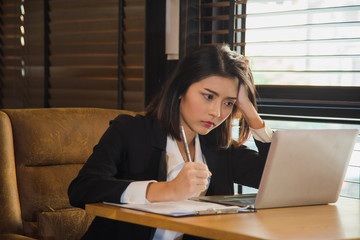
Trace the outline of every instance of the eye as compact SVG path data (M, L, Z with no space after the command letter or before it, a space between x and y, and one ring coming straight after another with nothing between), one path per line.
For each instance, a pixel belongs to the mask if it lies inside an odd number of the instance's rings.
M206 99L211 100L213 99L213 95L209 94L203 94L203 95Z
M234 104L234 102L233 102L229 101L231 102L225 102L225 105L229 107L232 107Z

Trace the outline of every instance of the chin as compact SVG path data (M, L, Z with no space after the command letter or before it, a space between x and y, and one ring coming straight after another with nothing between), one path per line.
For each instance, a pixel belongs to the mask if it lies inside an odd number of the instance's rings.
M212 131L214 129L212 128L210 129L200 129L198 132L199 135L206 135Z

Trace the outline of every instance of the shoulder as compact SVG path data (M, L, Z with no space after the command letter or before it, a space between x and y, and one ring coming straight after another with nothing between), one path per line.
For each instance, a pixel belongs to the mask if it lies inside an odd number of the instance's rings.
M137 115L135 116L124 114L120 114L114 119L110 121L110 127L115 128L119 130L126 131L132 131L130 132L139 131L143 131L147 129L151 128L151 125L154 125L153 120L141 115Z
M134 115L136 116L125 114L120 114L114 119L109 123L112 124L138 124L142 122L149 121L149 119L144 116L140 115Z
M162 143L162 139L166 138L166 133L161 129L159 124L157 120L143 115L138 115L134 116L122 114L116 117L115 119L110 122L110 128L114 128L114 130L122 134L124 134L129 138L139 139L140 138L145 141L147 140L152 141L157 141L159 138Z

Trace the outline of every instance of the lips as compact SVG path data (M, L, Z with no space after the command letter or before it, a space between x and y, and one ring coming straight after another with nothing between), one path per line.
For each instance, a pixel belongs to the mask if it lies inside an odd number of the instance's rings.
M205 126L209 128L214 126L215 124L213 122L209 121L202 121L202 122Z

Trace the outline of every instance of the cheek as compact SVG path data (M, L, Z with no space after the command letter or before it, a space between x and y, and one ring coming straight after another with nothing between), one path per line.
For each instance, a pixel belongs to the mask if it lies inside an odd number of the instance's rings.
M203 103L199 100L197 99L193 99L189 105L188 104L188 109L191 111L192 115L197 115L201 113L205 112L205 108Z
M183 117L188 121L195 117L195 114L199 111L198 108L197 104L193 101L189 99L185 99L185 98L181 101L180 106L180 110Z
M205 110L205 106L203 102L200 98L194 97L187 97L189 98L185 98L183 102L183 110L186 111L193 116L199 114L199 113L203 113Z
M227 119L230 115L233 109L234 108L230 108L224 107L221 112L221 117L220 115L221 121L221 122Z

